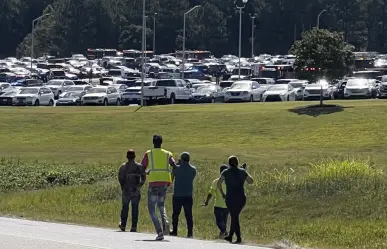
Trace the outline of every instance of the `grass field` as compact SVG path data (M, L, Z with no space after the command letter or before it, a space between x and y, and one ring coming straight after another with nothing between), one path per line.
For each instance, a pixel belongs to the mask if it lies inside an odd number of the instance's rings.
M165 148L175 153L177 157L182 151L189 151L199 172L195 190L195 236L204 239L215 239L217 232L211 208L198 207L205 199L211 181L217 177L219 166L226 162L228 155L235 154L248 163L248 169L256 180L254 185L247 187L248 203L242 215L243 238L251 243L272 244L279 240L286 239L303 246L322 248L387 248L387 236L387 180L384 173L387 159L387 102L375 100L333 102L345 107L332 113L317 113L301 115L288 110L306 103L262 103L164 106L147 107L136 111L136 107L34 108L0 108L0 147L0 205L0 214L37 219L112 227L116 227L119 220L120 202L120 191L115 178L119 166L125 159L125 151L129 148L137 149L139 161L144 152L152 146L151 136L155 133L163 135ZM146 196L144 195L139 227L140 231L154 232L145 204ZM180 235L185 235L183 218ZM168 202L168 215L171 216L171 208Z

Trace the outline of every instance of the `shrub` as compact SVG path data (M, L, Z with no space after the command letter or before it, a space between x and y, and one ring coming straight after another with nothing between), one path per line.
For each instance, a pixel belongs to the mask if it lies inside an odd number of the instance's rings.
M23 162L18 159L10 158L2 158L0 161L0 192L8 192L22 190L35 190L49 187L88 184L93 183L105 179L115 177L118 167L117 165L108 165L100 163L96 164L61 164L41 162L36 161L31 163L27 162Z
M257 196L268 195L284 195L292 193L299 195L313 195L324 196L338 194L346 192L369 193L376 193L383 192L386 187L387 179L383 171L375 167L368 161L362 161L353 159L341 160L323 160L311 165L304 173L300 167L297 171L291 168L286 168L282 170L275 169L271 171L258 172L254 174L256 191L250 194Z

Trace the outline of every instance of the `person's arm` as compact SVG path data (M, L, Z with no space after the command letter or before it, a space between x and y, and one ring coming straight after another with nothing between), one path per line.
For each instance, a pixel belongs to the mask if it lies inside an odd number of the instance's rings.
M212 195L211 193L208 193L206 200L204 204L206 206L208 206L210 199L211 201Z
M223 183L225 178L223 177L225 176L221 175L217 183L217 186L223 198L227 197L226 196L224 192L222 187L222 183Z
M250 174L246 171L247 176L246 177L246 181L248 184L252 184L254 181Z
M141 174L140 185L141 187L145 184L146 180L146 176L145 167L141 166L140 165Z
M125 182L124 183L125 179L124 171L124 167L125 166L121 165L118 173L118 180L120 184L121 188L121 190L123 186Z
M148 167L149 161L147 153L146 152L141 162L141 164L144 168L144 170L146 173L146 174L150 173L146 171L147 167Z
M172 153L171 152L169 159L169 163L172 167L174 169L177 167L176 162L174 158Z

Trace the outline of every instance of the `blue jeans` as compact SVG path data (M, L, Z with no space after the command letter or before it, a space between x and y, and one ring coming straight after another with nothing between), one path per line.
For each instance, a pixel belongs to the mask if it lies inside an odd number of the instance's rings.
M149 187L148 194L148 207L149 213L155 228L157 234L161 234L166 228L170 226L169 225L166 213L165 205L165 201L166 195L168 189L167 185L162 187ZM156 213L156 205L159 210L161 216L162 222L163 227L161 227L160 222Z
M132 223L131 228L136 230L137 228L138 219L139 213L139 204L141 197L140 195L129 196L123 195L122 196L122 200L121 219L121 226L126 227L128 216L129 209L129 205L131 202L132 212Z
M217 227L218 227L221 233L225 233L227 230L227 222L229 214L229 212L227 208L214 207L214 212L216 220Z

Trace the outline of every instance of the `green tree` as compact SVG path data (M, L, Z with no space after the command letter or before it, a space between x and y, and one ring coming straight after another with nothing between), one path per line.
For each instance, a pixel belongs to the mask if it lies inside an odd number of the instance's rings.
M343 34L338 32L332 32L322 29L313 29L302 34L302 39L295 42L291 48L290 53L296 55L296 64L298 74L303 68L321 68L321 73L329 80L342 77L347 73L352 60L354 47L344 41ZM323 75L317 74L313 74L311 80L313 80Z

